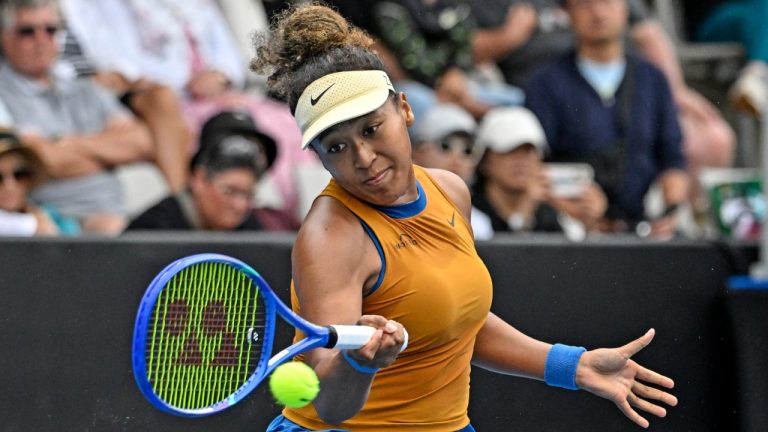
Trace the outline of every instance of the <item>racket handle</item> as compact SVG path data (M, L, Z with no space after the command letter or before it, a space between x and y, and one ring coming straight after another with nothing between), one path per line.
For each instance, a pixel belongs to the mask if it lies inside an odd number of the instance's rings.
M335 343L333 343L333 336L328 348L343 349L357 349L365 345L370 339L376 330L375 328L369 326L359 325L331 325L332 333L335 333ZM409 337L407 330L403 327L404 335L404 341L400 351L401 352L407 348Z

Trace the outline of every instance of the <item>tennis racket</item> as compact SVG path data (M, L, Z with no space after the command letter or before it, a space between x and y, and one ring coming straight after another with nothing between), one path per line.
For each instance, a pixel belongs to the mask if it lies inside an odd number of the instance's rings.
M142 299L136 319L132 351L134 376L143 395L158 409L181 416L204 416L216 413L230 407L243 399L254 389L280 364L303 352L319 347L342 349L357 349L366 344L375 331L374 327L350 325L319 326L304 320L283 303L255 270L239 260L220 254L198 254L176 260L160 272L152 281ZM304 333L305 338L272 355L277 316Z

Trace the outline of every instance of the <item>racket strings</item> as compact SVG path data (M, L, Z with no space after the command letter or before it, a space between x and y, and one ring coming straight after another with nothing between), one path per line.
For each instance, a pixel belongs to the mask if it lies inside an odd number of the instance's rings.
M149 380L156 395L169 404L184 409L204 408L224 400L246 382L256 369L263 344L262 334L266 318L263 306L259 304L258 288L247 275L229 264L206 262L192 265L182 270L167 283L157 300L147 330L147 349L145 355Z

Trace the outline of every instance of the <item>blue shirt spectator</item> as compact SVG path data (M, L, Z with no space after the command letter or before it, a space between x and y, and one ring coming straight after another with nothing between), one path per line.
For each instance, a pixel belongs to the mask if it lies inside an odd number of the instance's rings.
M676 110L667 81L659 70L646 61L631 55L626 56L627 70L631 69L631 85L627 84L626 75L614 98L607 100L602 99L577 69L575 52L545 66L534 73L526 89L526 104L540 119L550 146L549 159L553 161L586 161L593 155L614 146L623 138L626 153L623 162L625 168L620 185L600 184L605 189L615 188L617 194L608 200L615 217L638 222L644 217L644 196L652 183L661 173L669 169L684 169L685 162L681 147L682 137L676 114ZM625 124L622 128L621 99L626 96L630 87L627 104L632 117L624 119ZM597 182L601 183L600 172L603 167L595 166Z

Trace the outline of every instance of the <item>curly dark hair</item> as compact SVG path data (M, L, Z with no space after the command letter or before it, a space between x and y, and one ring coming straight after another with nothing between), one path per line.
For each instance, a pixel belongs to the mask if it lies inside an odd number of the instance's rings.
M272 24L269 34L257 34L254 38L255 57L251 61L251 69L256 72L268 76L268 90L272 96L287 103L293 114L299 98L305 88L316 79L331 73L356 70L383 70L384 66L381 60L371 47L375 41L362 30L352 25L336 11L320 3L312 3L295 6L281 13Z

